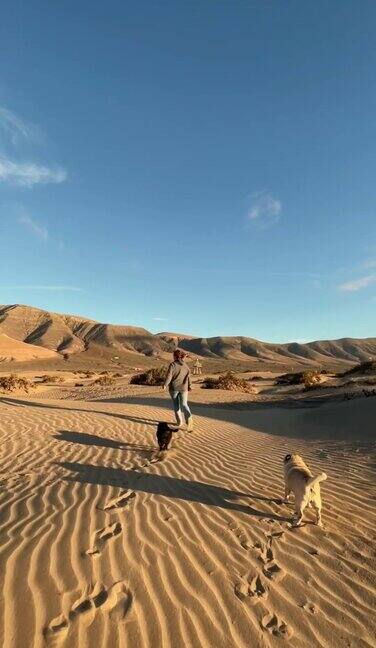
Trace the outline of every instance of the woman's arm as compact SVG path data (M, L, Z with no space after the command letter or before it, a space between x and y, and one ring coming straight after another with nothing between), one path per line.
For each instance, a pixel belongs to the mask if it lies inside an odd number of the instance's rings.
M172 362L169 366L169 368L163 387L163 389L167 389L172 379L173 368L173 364Z

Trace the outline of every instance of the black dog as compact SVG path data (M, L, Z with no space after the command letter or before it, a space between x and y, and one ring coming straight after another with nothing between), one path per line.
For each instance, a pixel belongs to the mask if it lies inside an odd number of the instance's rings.
M160 450L168 450L169 445L172 437L173 432L176 432L180 427L172 427L166 422L159 422L157 428L157 439Z

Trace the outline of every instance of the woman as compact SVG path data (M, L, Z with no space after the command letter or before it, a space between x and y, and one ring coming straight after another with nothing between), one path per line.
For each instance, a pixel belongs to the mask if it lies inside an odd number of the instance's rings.
M191 388L190 379L190 370L188 366L184 361L187 354L183 350L176 349L173 354L174 361L170 364L164 386L165 391L168 387L173 402L173 406L177 423L180 427L182 423L182 410L187 424L187 429L190 433L193 429L193 418L188 403L188 392Z

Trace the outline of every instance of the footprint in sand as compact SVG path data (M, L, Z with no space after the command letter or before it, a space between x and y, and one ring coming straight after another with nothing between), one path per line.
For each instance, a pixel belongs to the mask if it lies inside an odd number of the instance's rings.
M275 539L279 539L283 537L285 532L283 531L276 531L269 534L266 534L266 536L269 542L272 542L274 538Z
M286 623L278 618L276 614L268 613L262 618L261 623L261 627L265 630L271 633L273 636L280 637L290 638L293 634L292 629L288 627Z
M174 448L171 447L167 450L161 450L157 451L149 461L149 464L153 464L167 459L176 454Z
M268 595L268 590L263 584L260 576L258 575L250 574L245 581L243 580L236 584L234 590L235 594L240 600L244 601L249 600L253 603L255 603L260 599L266 599Z
M248 550L253 547L253 545L245 533L232 522L231 521L228 525L231 531L232 531L239 541L241 546L246 550Z
M273 538L270 536L267 545L262 548L259 558L263 565L263 572L265 576L271 580L277 581L285 576L285 572L280 566L275 559L274 554L272 547L272 542Z
M83 618L87 615L94 616L99 609L104 612L107 612L111 620L117 623L125 621L128 614L132 606L133 598L131 593L122 582L114 584L110 589L106 590L103 585L97 584L91 591L87 592L74 602L67 615L62 614L52 620L44 630L43 634L47 638L53 636L64 634L68 631L71 625L79 618Z
M92 545L90 549L85 552L87 555L92 556L99 555L101 552L103 547L107 540L111 538L115 537L121 533L122 527L119 521L114 523L103 528L95 532L92 541Z
M110 510L114 508L121 508L127 505L129 501L135 497L135 492L129 489L129 490L125 491L110 501L104 506L103 510L105 511Z
M300 607L311 614L315 614L316 612L316 607L314 604L307 601L308 602L303 603Z
M275 581L279 580L284 577L284 573L281 567L274 561L272 561L263 566L263 571L264 575L271 580L275 580Z

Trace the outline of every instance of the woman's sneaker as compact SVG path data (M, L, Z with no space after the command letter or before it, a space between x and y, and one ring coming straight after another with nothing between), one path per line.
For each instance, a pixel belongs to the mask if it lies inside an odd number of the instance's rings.
M193 430L193 418L194 417L190 416L187 422L187 430L188 432L192 432Z

